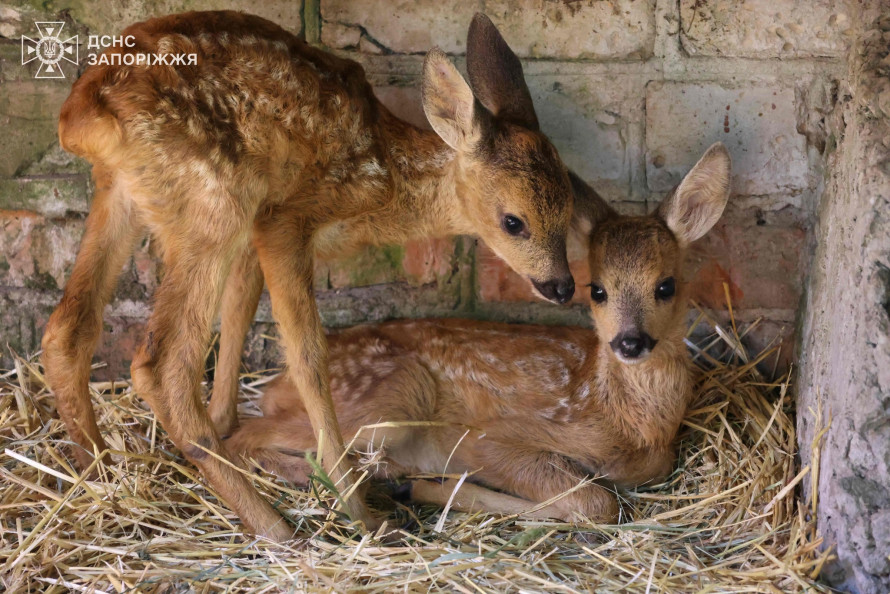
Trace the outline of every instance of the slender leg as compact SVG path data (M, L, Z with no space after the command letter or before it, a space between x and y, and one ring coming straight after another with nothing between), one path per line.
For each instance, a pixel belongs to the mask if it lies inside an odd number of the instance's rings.
M95 168L94 177L97 188L78 255L61 301L50 318L42 340L43 360L48 382L56 396L57 408L75 445L73 453L79 465L84 469L93 461L93 451L103 452L105 445L98 428L88 388L91 358L101 334L103 309L110 299L122 268L132 251L138 229L126 203L128 199L114 186L112 177Z
M323 463L341 492L349 491L354 481L350 459L346 457L341 433L330 393L327 344L313 292L313 256L311 244L295 245L295 239L311 237L311 231L305 228L299 220L288 219L290 213L274 211L257 218L254 239L265 279L269 288L274 316L279 323L281 338L285 348L288 372L302 397L312 426L317 436L322 433L321 448ZM380 524L371 514L362 498L357 494L343 502L347 512L353 520L363 522L367 530L373 530Z
M292 536L292 530L255 489L242 473L211 454L225 455L221 441L201 400L199 388L212 322L217 310L223 283L238 246L215 244L213 236L197 237L193 229L184 229L174 237L169 238L165 253L165 277L155 296L154 310L146 330L146 340L133 362L132 375L136 389L148 402L176 445L202 472L212 486L234 510L249 529L275 540L286 540Z
M569 459L549 451L538 450L523 443L521 435L498 435L499 429L492 427L487 432L486 438L473 445L470 458L462 460L465 467L482 469L473 477L479 482L509 493L523 500L536 503L545 502L574 488L587 476L586 472ZM615 522L618 517L618 504L615 494L595 483L590 483L569 493L546 507L546 517L553 517L568 521L585 518L598 522ZM426 494L434 489L422 485L421 493ZM462 458L466 455L459 453Z
M537 520L556 519L567 520L565 510L555 503L538 509L536 502L497 492L476 484L464 482L455 493L458 481L454 479L446 479L443 483L427 480L416 480L411 482L410 498L413 502L431 504L444 508L450 501L452 510L470 513L477 512L495 513L506 515L516 515L529 519Z
M255 250L249 245L234 263L226 282L221 305L221 330L219 356L215 372L211 399L208 408L211 419L220 435L229 435L238 426L237 409L237 400L239 388L239 372L245 338L255 315L263 287L263 278Z

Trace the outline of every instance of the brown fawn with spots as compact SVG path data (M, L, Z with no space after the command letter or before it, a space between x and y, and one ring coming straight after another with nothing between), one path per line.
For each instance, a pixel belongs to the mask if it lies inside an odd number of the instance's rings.
M482 238L514 269L532 281L543 297L564 304L575 291L564 248L572 211L572 184L555 148L540 131L519 61L484 14L473 18L467 42L469 85L440 50L430 50L423 64L423 106L434 132L419 129L395 117L376 99L360 65L318 50L265 19L234 12L176 14L139 23L122 31L134 44L108 52L198 56L196 65L89 66L60 110L59 135L63 148L92 162L96 190L79 253L62 299L48 323L43 340L45 370L82 467L105 449L88 393L90 360L102 328L102 313L136 241L148 234L163 259L164 271L142 345L132 362L132 381L174 441L251 530L275 539L287 539L293 532L243 474L216 457L226 452L199 393L212 324L222 302L224 357L236 375L240 348L265 278L286 353L287 369L305 404L307 433L320 433L323 461L344 490L354 483L330 394L327 344L314 298L312 278L314 254L337 254L361 244L399 243L414 237L471 233ZM235 392L213 398L214 418L224 432L233 428ZM377 522L358 495L343 502L350 516L371 529ZM122 57L110 64L135 63Z
M490 511L569 521L582 518L609 523L618 519L618 499L602 484L632 487L669 475L676 457L673 443L691 395L692 381L689 355L683 342L687 305L681 274L687 246L707 232L721 216L729 195L730 159L723 145L713 145L653 215L638 217L620 216L602 203L596 193L573 175L580 219L588 219L592 317L596 329L512 325L458 320L400 321L345 330L330 336L332 393L341 424L358 449L381 449L386 464L379 466L379 475L389 477L420 473L472 473L451 501L454 509ZM245 420L229 442L231 452L238 452L296 483L307 483L311 467L297 454L313 448L308 417L290 377L280 376L268 387L261 404L265 417ZM412 500L445 505L454 492L455 478L440 483L421 480L410 482ZM540 505L576 486L586 477L599 477L545 507Z

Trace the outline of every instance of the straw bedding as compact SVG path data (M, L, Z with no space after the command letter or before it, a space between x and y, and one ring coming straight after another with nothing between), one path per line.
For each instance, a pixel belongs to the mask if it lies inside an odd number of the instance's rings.
M99 467L100 479L84 481L67 456L66 436L36 359L18 359L14 369L0 373L0 588L8 592L351 591L567 592L586 591L674 592L727 591L780 592L825 589L815 581L830 552L822 552L810 511L815 502L799 502L797 484L819 460L797 462L793 404L787 378L766 382L754 367L775 354L769 351L752 358L740 347L741 328L721 328L702 313L697 322L710 325L711 336L690 347L699 366L696 396L681 432L678 469L665 484L622 494L624 522L619 525L570 525L485 515L445 514L438 509L405 507L380 490L371 503L386 512L399 537L386 543L350 530L322 476L310 491L296 490L270 476L255 476L256 484L294 524L298 537L286 544L275 544L242 535L236 518L171 444L155 418L126 382L93 383L93 397L115 464ZM242 413L257 414L256 399L270 374L244 375ZM376 463L372 453L363 462Z

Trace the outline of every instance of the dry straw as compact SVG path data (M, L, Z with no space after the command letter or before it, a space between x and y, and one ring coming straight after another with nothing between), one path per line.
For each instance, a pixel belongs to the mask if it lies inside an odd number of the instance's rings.
M712 334L691 347L700 369L695 399L681 432L678 469L664 485L622 494L624 521L619 525L575 525L453 513L442 519L440 509L405 507L380 494L371 500L386 512L399 537L388 544L351 531L321 479L311 491L296 490L267 476L254 478L257 486L294 523L297 539L282 545L243 536L236 518L169 441L153 415L124 382L97 382L90 386L115 464L99 466L99 480L83 480L68 456L68 443L37 360L18 358L14 369L0 373L0 588L8 592L333 591L583 592L592 591L671 592L734 591L781 592L825 589L814 581L829 554L822 550L806 503L798 500L798 485L812 466L797 467L793 404L787 378L767 382L756 369L776 353L772 350L750 358L742 346L744 331L733 324L724 330L702 311L695 323L709 326ZM268 375L247 375L243 379L242 413L256 413L255 400Z

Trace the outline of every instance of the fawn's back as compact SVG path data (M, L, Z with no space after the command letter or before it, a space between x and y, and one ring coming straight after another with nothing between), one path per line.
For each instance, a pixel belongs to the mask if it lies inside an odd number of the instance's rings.
M215 12L196 18L189 14L169 16L133 25L122 33L135 39L134 47L112 48L115 53L197 55L196 66L154 66L122 68L114 65L91 66L75 84L59 118L62 147L107 169L127 171L139 180L134 187L155 189L167 201L176 200L169 185L179 179L187 181L190 187L179 188L184 196L193 191L195 182L214 183L217 179L230 186L228 196L291 197L294 189L312 180L316 187L304 189L310 194L326 181L332 186L365 170L370 176L381 175L377 127L381 119L396 120L377 102L359 64L316 50L267 20L239 13Z

